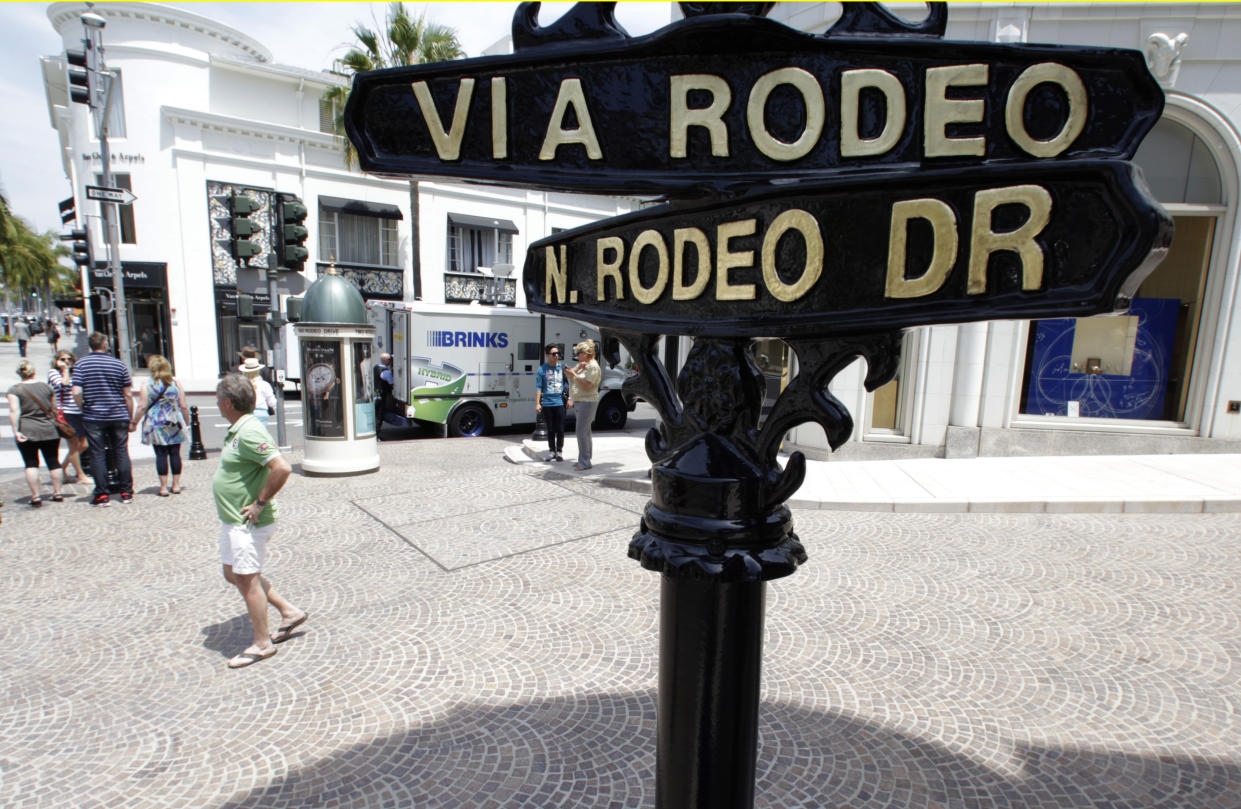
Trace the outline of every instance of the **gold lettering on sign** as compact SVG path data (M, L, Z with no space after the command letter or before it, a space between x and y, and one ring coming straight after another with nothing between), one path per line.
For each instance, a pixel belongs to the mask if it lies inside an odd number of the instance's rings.
M731 91L726 81L718 76L707 74L688 74L670 76L670 157L683 158L687 156L687 135L689 126L702 126L709 132L712 156L729 157L727 126L721 118L731 102ZM705 108L689 108L688 95L691 90L705 91L711 94L711 103Z
M792 302L803 296L818 280L822 272L824 260L824 244L817 220L808 212L798 209L791 209L781 213L773 220L764 236L762 247L762 271L765 284L770 294L780 302ZM796 230L801 234L806 250L805 262L798 280L792 284L787 284L781 279L776 266L776 251L780 237L789 230Z
M717 225L716 300L753 300L756 296L755 286L751 284L732 284L729 279L729 271L734 268L753 267L754 255L752 250L734 252L730 250L729 239L752 235L756 232L756 219L746 219Z
M634 241L628 262L630 286L636 300L644 304L652 304L658 299L667 283L669 272L668 251L662 235L657 230L649 229L642 232ZM643 287L640 278L641 255L643 250L648 247L654 248L657 255L657 276L651 287Z
M606 300L605 289L605 281L610 277L613 281L617 300L624 299L624 281L621 269L624 259L625 242L619 237L605 237L597 240L596 245L597 291L597 300L602 301ZM609 249L613 254L614 258L609 260L605 257Z
M966 64L927 69L925 79L924 154L928 157L955 156L981 156L985 154L985 137L949 138L945 130L949 124L982 122L985 111L985 102L981 99L951 99L947 97L947 88L984 85L988 82L988 66L984 64Z
M854 157L880 155L888 151L896 144L906 123L906 101L904 89L897 77L887 71L876 69L857 69L845 71L841 77L841 136L840 153L842 157ZM884 95L886 112L883 132L873 138L862 139L858 131L859 99L861 90L868 87L878 90Z
M885 288L885 298L913 298L931 294L942 286L956 260L958 248L955 213L949 205L937 199L926 198L896 202L892 208L889 236L888 261ZM933 247L932 256L927 269L919 276L911 279L906 276L908 222L916 218L929 222L932 228Z
M568 283L567 278L568 268L565 245L559 245L559 261L553 246L549 245L545 249L545 280L544 293L546 300L550 303L565 303L567 298Z
M440 160L458 160L475 81L472 77L459 80L458 92L450 129L445 129L429 89L425 81L413 82L412 88Z
M1034 157L1053 157L1066 150L1084 129L1087 115L1087 93L1083 82L1077 73L1066 66L1056 63L1040 63L1026 68L1009 89L1005 112L1006 127L1010 136L1019 147ZM1028 94L1041 83L1051 83L1060 86L1068 98L1069 114L1061 130L1048 140L1034 139L1025 128L1023 112Z
M709 240L704 232L696 227L676 228L673 233L674 242L673 253L673 300L691 300L700 296L709 282L711 273L711 253ZM687 285L683 283L685 245L692 243L695 247L698 258L697 270L692 284Z
M494 159L507 159L507 104L506 81L505 77L493 77L490 82L491 92L492 132L492 150Z
M539 156L539 160L553 160L560 145L567 144L581 144L585 146L588 157L593 160L600 160L603 156L591 120L580 78L566 78L561 83L555 106L548 123L548 127ZM572 107L580 126L574 129L567 129L563 126L569 107Z
M1035 185L1020 185L980 191L975 194L967 288L967 294L982 294L986 288L986 271L990 253L1008 249L1017 253L1022 263L1022 288L1026 290L1038 289L1042 284L1044 256L1042 248L1033 240L1050 221L1052 205L1051 195L1045 188ZM1029 210L1029 216L1025 223L1013 231L997 233L992 229L992 214L998 206L1015 203L1023 205Z
M817 144L822 132L826 116L822 89L817 80L810 72L800 68L788 67L772 71L761 76L752 87L747 106L747 123L752 141L763 154L775 160L790 161L803 157ZM766 103L774 88L787 83L801 94L806 111L806 123L804 131L796 141L789 143L776 138L766 129L765 114Z

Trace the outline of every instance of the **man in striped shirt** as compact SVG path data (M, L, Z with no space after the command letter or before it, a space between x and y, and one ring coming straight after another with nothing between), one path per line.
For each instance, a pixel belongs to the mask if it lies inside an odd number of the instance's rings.
M130 395L132 378L126 365L111 355L106 335L95 331L88 339L91 352L77 362L74 368L72 393L81 408L89 446L89 467L95 486L91 505L110 506L109 471L115 472L121 503L130 503L133 498L132 468L128 450L128 433L135 429L134 404Z

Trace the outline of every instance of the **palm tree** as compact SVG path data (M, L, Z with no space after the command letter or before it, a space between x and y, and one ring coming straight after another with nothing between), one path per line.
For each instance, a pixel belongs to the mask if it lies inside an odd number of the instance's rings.
M9 291L18 291L19 299L25 301L33 290L39 291L45 312L52 296L74 291L77 285L76 272L59 262L58 258L70 255L70 251L60 244L56 234L50 231L42 234L36 234L24 220L12 214L4 203L0 208L0 267L0 278Z
M453 60L465 55L454 28L426 21L425 14L412 18L402 2L395 2L390 5L383 30L378 33L360 23L354 24L352 31L360 46L351 48L341 61L350 75L379 69ZM344 85L331 87L324 95L324 101L332 105L334 133L341 142L346 167L353 168L357 163L357 151L346 136L343 115L350 88ZM415 298L421 297L419 207L417 180L410 180L412 272Z

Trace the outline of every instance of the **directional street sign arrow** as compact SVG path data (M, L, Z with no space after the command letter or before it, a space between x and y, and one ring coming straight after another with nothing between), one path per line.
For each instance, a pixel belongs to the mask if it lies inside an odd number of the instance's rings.
M86 185L86 199L103 202L129 204L136 200L136 196L128 189L100 186Z
M1073 161L1035 166L993 167L793 184L774 191L703 205L665 205L568 231L534 243L528 250L523 281L529 308L619 329L700 336L785 336L826 337L932 324L1011 318L1077 317L1125 310L1138 284L1162 258L1171 241L1172 221L1136 181L1134 166L1122 161Z

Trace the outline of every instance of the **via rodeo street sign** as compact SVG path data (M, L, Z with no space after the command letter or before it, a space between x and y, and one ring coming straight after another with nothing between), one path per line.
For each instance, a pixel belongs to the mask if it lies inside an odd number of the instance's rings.
M628 555L662 574L656 804L663 809L748 809L753 805L765 582L793 573L807 558L785 503L805 478L805 458L795 452L782 468L776 456L786 430L809 420L823 425L833 449L849 438L853 419L827 389L832 378L860 354L868 360L867 388L874 389L896 373L902 328L986 319L1079 316L1120 310L1171 244L1172 220L1148 195L1139 171L1127 162L1161 114L1164 99L1139 53L1130 50L943 41L947 6L937 2L924 23L909 26L872 3L844 3L840 20L823 35L808 35L763 18L771 3L681 3L688 19L635 39L616 24L611 3L582 3L551 27L536 25L537 3L527 3L514 16L514 54L358 75L346 111L347 128L367 172L439 176L562 191L664 195L671 203L551 236L528 249L522 281L530 310L568 315L603 326L610 361L617 339L628 348L640 372L626 387L657 407L662 420L646 437L653 491ZM748 348L756 336L783 338L797 355L798 371L759 426L765 386ZM656 355L657 339L670 333L697 337L674 382Z

